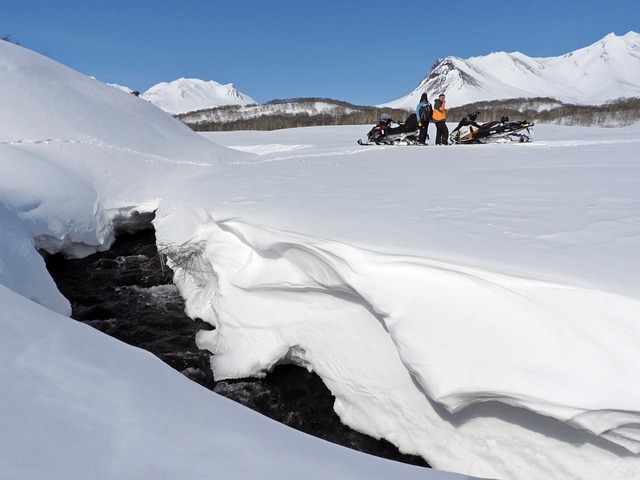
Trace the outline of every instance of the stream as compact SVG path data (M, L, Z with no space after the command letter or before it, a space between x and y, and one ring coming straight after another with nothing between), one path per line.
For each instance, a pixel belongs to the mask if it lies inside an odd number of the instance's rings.
M184 312L184 302L172 282L172 271L162 264L156 245L155 232L152 228L132 234L120 234L111 249L82 259L65 259L59 254L46 257L47 267L62 294L71 302L72 317L126 343L147 350L192 380L215 392L293 428L347 447L381 457L412 464L429 467L422 457L402 454L391 443L359 433L342 424L333 409L334 398L319 377L303 368L291 365L279 365L263 379L250 378L239 380L215 381L209 365L210 352L196 348L195 337L197 331L213 328L203 321L190 319Z

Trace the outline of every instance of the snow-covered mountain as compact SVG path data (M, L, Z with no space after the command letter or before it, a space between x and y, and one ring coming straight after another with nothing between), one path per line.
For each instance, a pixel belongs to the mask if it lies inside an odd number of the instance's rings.
M163 82L153 86L139 96L149 101L170 114L180 114L208 108L230 105L245 105L257 103L254 99L238 91L233 84L223 84L213 81L206 81L194 78L182 78L169 82Z
M515 98L549 97L568 103L586 105L597 104L623 97L640 97L640 33L630 32L620 37L612 33L592 45L557 57L533 58L519 52L510 53L500 52L466 59L450 56L436 62L429 73L411 93L404 97L384 104L389 107L400 108L415 108L422 93L426 91L432 101L439 93L446 93L448 106L458 106L480 101Z

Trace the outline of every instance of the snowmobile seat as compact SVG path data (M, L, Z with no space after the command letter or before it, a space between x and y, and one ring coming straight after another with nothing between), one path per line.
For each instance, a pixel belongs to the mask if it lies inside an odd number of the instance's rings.
M418 128L418 123L417 118L415 113L411 113L407 118L405 122L404 127L406 131L412 131Z
M481 125L480 126L480 131L484 132L490 130L495 127L501 124L501 122L497 121L491 121L493 122L488 122Z

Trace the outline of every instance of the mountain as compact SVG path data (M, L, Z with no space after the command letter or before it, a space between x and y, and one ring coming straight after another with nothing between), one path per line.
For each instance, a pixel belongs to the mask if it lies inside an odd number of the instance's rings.
M169 82L162 82L152 87L139 96L149 101L170 114L179 114L209 108L227 105L245 105L258 103L253 99L239 92L232 83L223 85L214 81L208 81L192 78L182 78Z
M519 52L510 53L500 52L466 59L450 56L436 62L428 74L413 91L406 96L382 105L395 108L415 108L422 93L426 91L432 101L439 93L446 93L448 106L458 106L476 102L503 99L548 97L567 103L582 105L595 105L619 98L640 97L640 33L630 32L620 37L612 33L592 45L557 57L533 58Z

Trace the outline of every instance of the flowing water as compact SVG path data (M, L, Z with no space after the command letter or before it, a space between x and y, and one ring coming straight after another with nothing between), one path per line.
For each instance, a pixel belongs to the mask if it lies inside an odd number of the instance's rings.
M290 365L277 366L266 378L215 382L209 364L210 353L196 348L195 335L200 330L213 328L204 322L190 319L184 312L184 302L172 282L172 272L163 266L156 248L154 231L150 229L133 234L121 234L110 250L77 260L66 260L60 255L49 256L46 260L47 266L59 289L71 303L73 318L127 343L149 351L189 378L215 392L289 426L332 442L375 455L417 465L428 466L421 457L401 454L392 444L356 432L343 425L332 408L334 399L319 377L303 368Z

